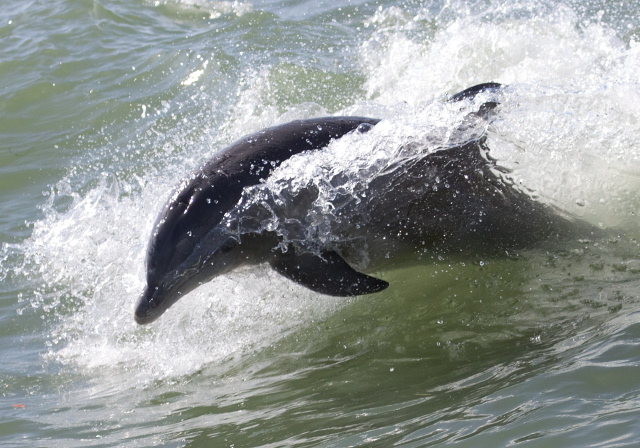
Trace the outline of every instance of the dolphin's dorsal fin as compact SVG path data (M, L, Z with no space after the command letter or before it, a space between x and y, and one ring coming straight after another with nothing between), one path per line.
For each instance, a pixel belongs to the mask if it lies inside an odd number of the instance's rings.
M318 255L308 252L296 255L294 248L290 248L286 253L279 252L270 262L275 271L288 278L316 292L334 296L354 296L375 293L385 289L389 286L388 282L361 273L352 268L339 254L334 251L325 250Z

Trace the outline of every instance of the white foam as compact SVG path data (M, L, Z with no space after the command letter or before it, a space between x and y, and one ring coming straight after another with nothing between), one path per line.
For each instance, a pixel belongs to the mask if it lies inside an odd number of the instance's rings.
M640 106L637 74L640 69L640 45L634 41L625 44L614 32L598 22L585 23L569 8L558 5L550 10L533 14L518 2L495 9L480 9L460 15L432 17L427 9L413 16L401 14L393 7L378 11L372 22L385 24L361 48L361 64L367 76L366 89L369 100L391 105L403 102L415 108L448 92L454 92L475 83L497 81L510 86L490 135L489 147L502 166L515 170L511 176L517 184L565 211L604 226L638 227L636 216L639 205L636 193L640 184L640 123L637 119ZM444 25L431 35L411 33L415 21L426 17Z
M81 303L70 315L63 316L59 326L54 329L49 340L50 358L92 370L125 369L141 382L193 373L209 363L215 363L252 348L272 344L297 325L335 309L339 302L333 299L317 300L315 295L263 268L239 271L206 284L180 301L160 320L148 327L139 327L133 320L133 306L144 285L144 257L147 239L160 201L169 194L170 185L147 184L139 195L125 198L119 196L117 179L104 175L100 185L84 197L77 196L74 204L67 212L60 214L51 211L46 219L35 224L27 255L46 286L58 288L60 292L46 308L53 318L59 315L67 298L72 296ZM32 297L32 304L43 307L50 296Z

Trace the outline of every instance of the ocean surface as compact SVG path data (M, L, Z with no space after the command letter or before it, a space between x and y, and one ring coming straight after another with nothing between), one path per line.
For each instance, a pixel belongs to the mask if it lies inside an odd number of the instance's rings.
M617 0L353 0L211 1L203 0L28 0L0 2L0 407L0 446L5 447L594 447L640 447L640 133L640 2ZM394 151L421 138L445 141L461 117L442 112L448 95L489 80L506 84L497 114L486 130L487 144L509 182L562 214L603 230L597 239L577 239L561 247L536 247L508 256L480 259L469 254L398 265L377 274L392 284L380 294L349 299L320 296L288 281L262 266L235 271L196 289L149 326L135 325L132 309L145 283L144 256L153 221L176 184L227 144L248 133L289 120L328 115L359 115L383 118L376 145L356 140L318 158L326 166L358 176L354 160L339 154L359 154L358 163L394 157ZM315 158L283 167L282 178L304 178Z

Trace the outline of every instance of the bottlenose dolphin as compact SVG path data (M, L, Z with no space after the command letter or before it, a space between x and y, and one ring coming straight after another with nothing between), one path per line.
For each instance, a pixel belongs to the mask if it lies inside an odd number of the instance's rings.
M201 168L180 183L157 218L148 246L146 260L146 287L135 308L135 320L141 324L152 322L184 295L205 282L245 264L267 263L280 274L314 291L335 296L352 296L375 293L389 287L387 282L364 273L353 266L375 269L390 255L406 249L431 253L470 252L475 254L498 253L525 246L563 231L570 223L548 207L535 201L498 175L483 137L458 146L435 151L406 165L389 169L368 181L366 198L343 208L341 212L345 219L338 219L332 229L339 237L336 242L305 248L303 244L284 243L278 232L257 226L255 231L233 232L228 228L248 217L259 220L260 209L243 203L243 194L248 188L259 187L283 161L306 151L317 151L350 133L366 133L379 123L380 119L342 116L299 120L266 129L244 137L219 152ZM310 188L295 194L292 200L280 208L282 221L303 222L307 208L317 197L317 192ZM488 83L472 87L449 98L453 102L471 100L480 93L500 90L500 84ZM481 104L477 114L483 115L497 106L495 100Z

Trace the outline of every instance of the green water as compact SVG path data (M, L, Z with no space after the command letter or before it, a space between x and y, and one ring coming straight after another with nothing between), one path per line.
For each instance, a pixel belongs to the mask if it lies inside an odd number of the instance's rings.
M166 446L173 447L524 446L531 447L637 446L640 411L638 364L640 260L637 243L640 175L640 38L639 3L616 1L346 1L187 1L56 0L0 3L0 16L0 388L0 444L4 447ZM491 259L464 256L404 265L379 274L392 284L386 292L356 299L323 298L281 278L265 267L234 272L197 289L151 326L136 326L131 312L144 283L144 252L154 219L176 182L223 146L249 132L293 119L334 114L376 116L387 120L389 145L425 130L418 120L447 95L486 80L510 85L487 139L493 157L510 170L509 179L560 210L603 228L605 236ZM448 129L446 118L434 118L433 129Z

